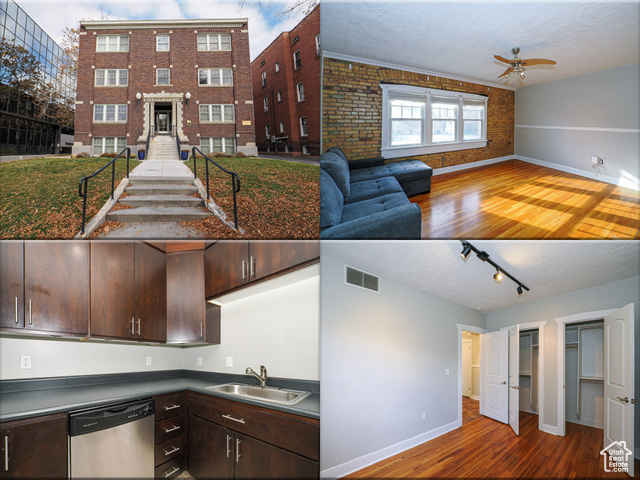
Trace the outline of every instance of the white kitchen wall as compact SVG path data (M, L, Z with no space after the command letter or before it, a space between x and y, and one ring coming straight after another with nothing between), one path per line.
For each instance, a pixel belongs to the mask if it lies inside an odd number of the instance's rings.
M103 374L182 369L182 349L167 347L131 344L118 344L107 342L80 342L79 340L31 339L8 337L0 337L0 376L1 380ZM20 368L21 355L30 355L32 367L29 371ZM146 364L147 357L151 357L152 366Z
M381 278L379 294L347 285L343 282L344 262L327 256L323 250L321 260L321 374L322 382L321 405L321 475L327 477L342 476L419 444L454 427L458 412L458 366L457 323L485 327L485 315L391 280ZM348 264L376 275L375 257L368 265ZM427 417L422 421L422 411Z
M487 314L487 331L496 331L503 327L523 323L547 321L545 328L544 370L544 414L543 423L553 428L558 427L557 410L557 381L557 325L555 318L587 312L619 308L634 302L635 321L635 341L636 363L640 355L640 275L631 278L558 296L527 304ZM635 426L635 445L640 447L640 409L636 403ZM635 368L636 399L640 396L640 368Z
M251 296L223 305L221 312L221 345L214 346L192 347L183 350L183 364L185 369L238 374L244 374L248 366L259 372L259 365L265 365L269 376L274 377L313 380L318 381L320 377L319 364L319 276L315 277L273 290ZM233 357L233 367L226 367L226 357ZM197 365L198 356L202 358L202 366Z
M640 174L640 111L638 107L640 100L640 63L516 89L516 128L515 157L524 157L541 164L546 164L594 178L600 178L638 189ZM598 170L600 177L596 176L591 164L592 152L604 159L604 166Z

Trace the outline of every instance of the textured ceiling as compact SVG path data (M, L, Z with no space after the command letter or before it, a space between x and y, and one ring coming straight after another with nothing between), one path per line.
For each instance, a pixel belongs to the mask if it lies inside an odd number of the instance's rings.
M321 253L382 278L381 286L384 290L384 280L389 279L430 293L450 301L472 309L481 307L483 312L495 311L590 287L601 285L640 274L640 241L502 241L480 240L470 242L476 247L487 252L491 259L531 289L518 298L515 284L505 277L500 285L493 281L494 268L489 264L480 260L472 253L465 264L460 255L462 248L461 241L394 241L322 242Z
M516 88L640 62L640 3L636 1L595 2L591 1L559 2L542 1L532 2L511 1L493 2L447 2L353 1L323 0L321 14L322 47L324 52L351 56L433 72ZM498 79L507 67L493 58L494 53L511 60L513 47L521 47L520 58L545 58L557 61L555 66L544 65L526 68L524 82L518 78Z

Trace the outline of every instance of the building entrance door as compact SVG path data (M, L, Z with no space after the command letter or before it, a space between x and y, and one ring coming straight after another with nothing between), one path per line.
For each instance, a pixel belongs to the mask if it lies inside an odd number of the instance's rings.
M169 134L169 125L170 124L169 120L170 114L166 112L159 112L156 115L157 134Z

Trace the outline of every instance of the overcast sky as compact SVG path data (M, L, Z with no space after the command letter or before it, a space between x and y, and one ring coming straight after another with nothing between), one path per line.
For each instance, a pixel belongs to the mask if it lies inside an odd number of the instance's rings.
M245 17L249 19L251 61L283 31L291 30L304 16L300 13L284 19L276 16L273 12L283 10L290 0L272 4L271 8L259 7L255 0L247 0L247 5L240 9L240 0L106 0L15 0L25 11L38 24L60 45L62 38L62 31L66 26L73 27L81 20L101 20L101 9L109 15L109 20L126 19L130 20L143 19L178 19L201 18L238 18ZM263 0L262 4L267 4L269 0Z

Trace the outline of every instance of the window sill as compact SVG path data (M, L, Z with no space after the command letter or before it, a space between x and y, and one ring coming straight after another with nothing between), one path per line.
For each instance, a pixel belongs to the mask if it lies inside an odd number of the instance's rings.
M94 85L95 88L113 88L126 87L129 85Z
M156 84L152 86L156 87L171 87L174 85L170 84Z
M95 125L126 125L127 123L127 121L93 121L92 123Z
M203 121L198 122L203 125L234 125L235 123L235 121L229 121L217 122Z
M197 52L230 52L233 50L231 49L213 50L200 49L198 49Z
M459 143L438 144L426 146L387 147L381 149L381 153L384 158L396 158L429 154L445 152L465 150L479 148L484 148L487 144L486 140L479 141Z
M235 85L206 85L200 84L197 86L202 87L216 88L227 87L232 87Z
M301 104L305 103L305 102L304 98L303 100L298 100L297 104Z
M308 134L304 135L300 135L300 138L308 138Z
M100 51L96 50L96 53L101 53L99 54L106 53L129 53L129 50L125 51Z

